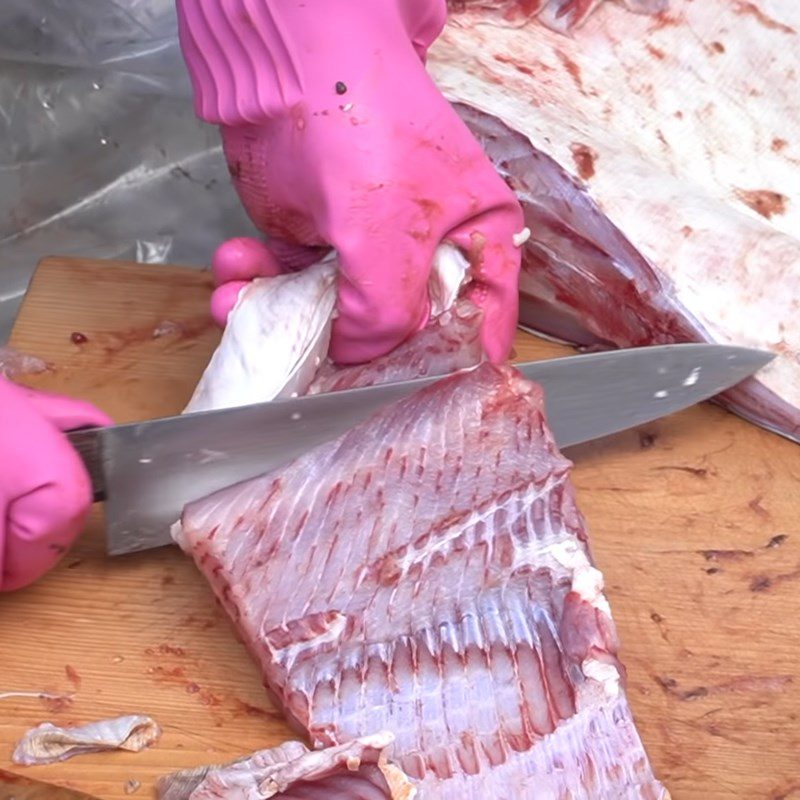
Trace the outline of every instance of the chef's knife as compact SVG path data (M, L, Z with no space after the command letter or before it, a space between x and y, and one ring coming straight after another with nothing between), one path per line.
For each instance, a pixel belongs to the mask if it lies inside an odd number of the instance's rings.
M104 499L108 553L117 555L170 544L169 528L180 516L185 504L242 480L262 474L339 435L383 407L441 379L441 376L192 414L106 428L70 432L68 436L84 460L92 476L96 499ZM527 377L543 386L549 424L561 448L608 435L673 413L714 396L745 379L772 360L773 354L744 348L705 344L678 344L594 353L514 365Z

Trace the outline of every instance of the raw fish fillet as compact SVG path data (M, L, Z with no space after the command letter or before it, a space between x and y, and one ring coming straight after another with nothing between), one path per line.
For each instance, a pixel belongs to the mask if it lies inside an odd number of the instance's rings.
M800 2L786 1L705 0L672 4L671 11L652 17L630 14L614 3L603 3L570 39L538 24L508 21L471 3L452 17L427 60L431 73L519 194L532 235L524 248L521 282L522 323L575 343L629 346L678 341L706 340L772 350L778 357L757 376L719 398L727 407L765 427L800 441L800 59Z
M363 365L341 367L330 362L327 357L336 298L336 259L332 257L298 272L254 280L242 289L230 314L223 336L183 413L231 407L296 396L412 379L420 376L446 374L475 365L485 358L479 338L482 313L469 299L458 296L470 280L468 261L455 246L442 242L437 251L428 284L432 312L428 326L383 357Z
M570 463L559 453L544 419L542 391L512 368L486 364L451 376L384 410L337 440L311 451L284 468L227 489L187 506L172 535L205 575L260 666L267 687L277 697L292 722L309 735L315 747L333 747L383 730L396 736L391 759L416 784L419 800L668 798L668 794L653 775L627 703L614 626L569 477Z
M300 742L288 742L275 748L258 752L249 757L226 765L189 770L166 776L157 783L158 800L266 800L275 796L291 800L412 800L415 791L406 777L398 769L387 762L385 752L393 740L392 734L384 733L352 741L340 747L311 752Z

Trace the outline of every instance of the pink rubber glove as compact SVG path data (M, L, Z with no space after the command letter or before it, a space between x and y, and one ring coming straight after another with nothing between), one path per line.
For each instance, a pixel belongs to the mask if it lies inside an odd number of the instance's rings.
M78 456L61 432L72 428L106 425L111 421L101 412L84 402L28 389L14 384L0 376L0 591L16 590L30 584L55 565L81 531L89 512L92 500L90 480Z
M225 155L238 193L254 224L284 251L273 254L259 241L237 239L223 245L215 255L215 275L221 285L211 308L223 324L244 279L279 271L298 255L296 245L336 248L340 258L338 317L334 325L331 354L337 361L350 364L382 356L426 323L429 315L427 281L436 246L444 239L465 249L473 265L473 299L485 309L483 344L488 356L497 362L508 356L517 319L520 254L512 236L524 229L521 208L468 130L428 76L424 66L425 52L444 26L446 0L177 0L182 48L193 83L198 117L221 126Z

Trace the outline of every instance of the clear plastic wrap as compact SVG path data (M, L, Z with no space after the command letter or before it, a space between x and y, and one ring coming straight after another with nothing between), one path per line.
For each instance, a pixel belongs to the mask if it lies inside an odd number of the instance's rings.
M216 129L194 118L188 79L178 45L174 0L4 0L0 7L0 343L5 341L32 272L41 257L56 254L205 266L217 244L231 235L251 235L255 231L240 206L231 185Z

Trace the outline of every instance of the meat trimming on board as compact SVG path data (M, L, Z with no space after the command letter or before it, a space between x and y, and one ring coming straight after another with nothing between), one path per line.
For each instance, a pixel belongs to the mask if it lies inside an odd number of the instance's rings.
M352 741L344 745L320 751L309 751L301 742L291 741L228 764L183 771L165 776L157 783L158 800L265 800L276 797L292 800L413 800L416 791L406 777L387 761L386 753L393 740L392 734L382 733Z

